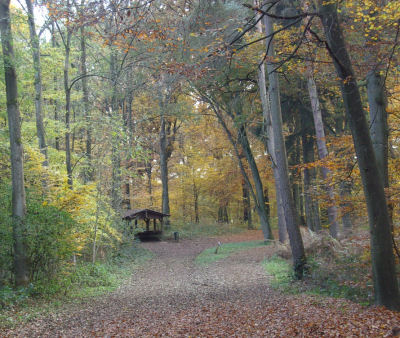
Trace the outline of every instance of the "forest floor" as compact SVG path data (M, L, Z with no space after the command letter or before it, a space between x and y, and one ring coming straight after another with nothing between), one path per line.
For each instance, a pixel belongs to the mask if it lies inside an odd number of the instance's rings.
M123 336L146 337L163 336L186 337L232 337L236 336L271 337L281 336L285 337L300 336L308 337L335 336L393 336L396 327L400 326L400 315L377 307L367 307L345 300L302 294L296 295L282 294L269 286L269 278L261 263L265 258L274 254L275 249L274 244L238 252L226 258L204 266L195 264L195 257L206 248L216 245L219 240L224 243L262 239L261 234L258 230L245 233L204 239L184 240L177 243L168 241L143 243L142 246L150 250L155 254L154 258L138 269L126 283L112 293L77 304L69 304L57 311L10 330L0 331L0 336L42 336L46 337L63 336L70 337L93 336Z

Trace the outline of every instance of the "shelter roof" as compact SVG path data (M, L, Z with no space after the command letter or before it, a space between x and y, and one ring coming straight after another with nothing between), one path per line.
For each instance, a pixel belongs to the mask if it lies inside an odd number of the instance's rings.
M127 220L134 219L142 219L146 218L151 219L162 219L163 217L167 217L171 215L166 214L150 209L133 209L127 211L122 218Z

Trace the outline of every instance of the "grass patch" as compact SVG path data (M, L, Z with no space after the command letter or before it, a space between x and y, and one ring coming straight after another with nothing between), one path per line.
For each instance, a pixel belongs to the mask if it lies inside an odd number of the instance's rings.
M266 271L271 277L271 286L282 291L287 289L290 285L293 279L292 274L292 267L288 261L276 255L268 259L264 260L263 265Z
M211 263L225 258L236 252L252 248L260 247L267 245L262 241L247 241L245 242L238 242L222 244L222 246L218 249L218 253L215 253L217 247L212 247L204 250L197 256L195 262L200 265L206 265Z
M308 256L308 269L307 273L302 281L295 280L293 274L292 266L289 261L278 256L274 256L262 262L267 274L271 276L271 286L276 289L282 292L292 294L301 294L301 293L339 298L345 298L363 305L369 305L373 303L372 294L372 287L366 279L369 273L368 270L364 271L363 266L360 262L358 257L353 256L349 257L342 256L328 262L326 257L316 256Z
M209 237L222 235L227 234L233 234L242 232L247 230L247 224L231 223L227 224L213 223L192 223L184 222L186 223L172 222L170 229L164 230L164 238L173 238L173 233L178 230L180 239L189 239L201 237Z
M135 269L153 257L153 254L137 245L125 244L120 249L117 254L106 261L93 264L86 262L82 262L74 266L68 266L58 273L56 277L48 281L40 281L32 284L27 288L15 290L11 288L7 287L0 288L0 327L9 328L23 323L33 319L39 316L48 314L69 303L80 303L90 298L100 296L113 291L131 276Z

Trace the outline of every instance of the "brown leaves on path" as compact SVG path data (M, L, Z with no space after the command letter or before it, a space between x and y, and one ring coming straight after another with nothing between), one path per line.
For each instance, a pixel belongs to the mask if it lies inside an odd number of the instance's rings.
M222 242L261 239L261 233L252 231L245 234L198 240L184 241L178 243L170 242L144 243L143 245L155 253L156 257L133 275L130 281L115 292L83 304L67 308L50 316L36 320L12 331L2 332L5 336L57 336L76 337L80 336L189 337L290 337L294 336L309 337L366 337L391 336L393 328L400 325L400 314L376 307L369 308L343 300L304 295L285 295L272 290L268 285L268 278L259 262L273 253L273 245L237 253L228 258L205 267L196 266L193 259L206 247L214 246L220 239Z

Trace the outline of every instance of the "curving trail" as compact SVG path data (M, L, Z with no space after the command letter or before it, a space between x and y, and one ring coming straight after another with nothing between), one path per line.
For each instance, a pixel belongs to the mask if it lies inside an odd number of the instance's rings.
M400 326L400 315L378 308L366 308L348 301L302 295L294 296L280 294L268 287L268 278L260 263L267 256L273 254L274 248L270 246L240 252L228 258L205 267L199 267L194 264L194 259L203 249L215 245L218 239L184 240L178 243L171 242L143 243L142 245L156 254L155 258L136 271L130 281L111 294L77 305L72 305L52 315L32 322L4 334L8 336L74 337L91 336L111 337L118 336L145 337L163 336L184 337L244 337L341 336L391 336L393 327ZM224 242L256 239L261 233L252 231L244 235L234 235L222 238Z

